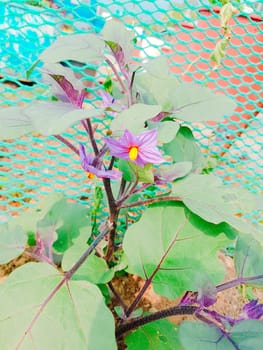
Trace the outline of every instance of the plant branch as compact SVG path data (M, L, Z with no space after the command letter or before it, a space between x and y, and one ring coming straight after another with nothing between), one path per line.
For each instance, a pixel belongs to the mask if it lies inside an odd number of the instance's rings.
M116 332L116 338L118 338L124 334L125 333L148 323L172 316L181 315L191 315L195 313L195 311L199 308L196 306L192 306L184 305L182 306L176 306L172 307L159 311L156 312L130 321L117 327Z
M152 198L148 199L139 201L132 203L125 204L121 204L120 208L130 208L138 206L146 206L150 204L167 201L181 201L182 199L181 197L175 196L164 196L166 197Z
M258 275L256 276L251 277L247 277L237 278L235 279L219 285L217 286L216 287L216 291L219 292L223 291L224 290L238 286L244 284L248 282L251 282L259 279L263 279L263 275Z
M53 136L59 140L59 141L63 143L68 147L75 153L78 155L79 155L79 152L77 148L69 141L60 135L55 135Z
M90 140L95 156L97 156L99 152L99 150L96 141L95 141L93 129L89 118L85 119L87 120L82 120L81 122L83 126L87 132L90 138Z
M105 61L111 68L122 88L125 93L128 94L128 93L127 89L119 75L113 63L107 58L106 57Z
M144 284L143 286L131 304L126 311L126 315L128 318L140 301L146 290L147 290L151 283L154 277L160 268L164 261L167 256L175 243L177 239L177 237L183 226L184 226L187 219L185 219L185 220L178 228L175 233L174 237L167 248L160 260L158 264L155 268L153 272L151 273L150 277L146 279Z
M72 267L72 268L65 273L64 277L51 292L41 305L39 309L31 321L28 327L25 331L22 337L19 341L16 347L16 350L18 350L22 344L22 343L29 332L30 332L34 325L37 320L47 305L55 295L64 284L67 283L72 276L85 261L88 257L93 251L99 243L105 236L109 231L111 229L111 225L108 221L104 228L101 232L94 240L91 244L79 259Z

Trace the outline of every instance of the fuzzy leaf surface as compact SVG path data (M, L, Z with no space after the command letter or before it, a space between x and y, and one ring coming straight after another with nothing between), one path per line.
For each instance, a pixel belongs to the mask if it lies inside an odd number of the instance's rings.
M0 341L2 349L36 350L57 349L72 350L73 348L99 350L104 349L117 350L114 334L114 319L104 303L104 299L96 286L86 281L70 281L62 286L41 311L38 317L33 321L46 299L58 284L62 281L63 277L57 270L48 264L38 263L28 263L14 271L0 286L1 311L0 316ZM103 338L101 334L101 327L103 323Z
M203 159L202 153L200 148L197 144L194 138L192 131L187 127L183 126L179 130L175 137L168 143L164 144L163 148L166 154L172 157L172 158L175 163L184 161L188 162L192 162L192 171L200 169L202 165Z
M224 186L221 180L217 177L211 174L207 175L190 174L189 176L177 181L173 185L173 189L172 191L174 195L179 196L186 206L193 212L201 217L205 220L212 223L217 224L222 222L226 222L242 232L248 232L253 229L252 225L236 217L236 214L239 213L240 208L235 199L233 201L233 195L234 189L228 186Z
M234 258L236 270L239 277L248 277L261 276L261 278L256 279L250 282L250 284L255 285L263 285L263 244L249 235L244 234L239 236L237 241Z
M34 131L40 133L45 136L59 134L66 130L70 126L79 120L91 117L91 118L100 114L100 110L95 109L91 110L77 109L69 103L45 101L37 101L28 106L17 108L19 107L11 107L0 110L0 121L1 125L0 138L5 139L16 138Z
M15 226L11 228L6 224L1 224L0 227L0 264L5 264L7 263L21 254L25 249L27 242L27 237L23 229L19 226Z
M227 115L231 115L236 107L236 103L231 99L221 94L217 94L213 93L210 89L189 83L184 83L177 87L174 102L174 116L178 119L190 122L205 121L214 121L218 122L222 120Z
M113 277L114 273L113 270L110 270L104 259L103 259L93 254L91 254L73 276L73 280L86 280L95 284L100 284L109 282ZM65 253L62 260L62 269L67 272L73 265L88 248L87 242L89 235L87 237L87 232L91 232L91 226L89 230L87 229L80 234L80 236L74 239L73 246L70 247Z
M125 338L125 342L127 346L127 350L176 350L184 350L179 342L178 337L177 327L166 319L162 319L148 324L141 327L137 329L131 333Z
M224 273L223 267L219 264L216 252L230 241L222 234L213 235L211 230L211 235L206 235L196 226L192 225L189 219L189 213L182 205L169 205L171 206L149 208L144 212L140 221L129 227L124 237L123 248L128 260L128 270L145 278L150 276L156 271L153 281L153 287L156 292L169 298L173 298L178 297L184 290L195 290L196 285L195 276L201 271L210 278L213 283L217 284L222 280Z
M104 47L104 42L97 35L93 34L74 34L72 35L62 36L56 39L39 57L43 62L48 63L55 63L68 60L74 60L82 63L95 62L102 59L102 54Z
M220 329L212 325L198 322L184 321L179 328L179 338L183 346L184 350L238 350L258 349L261 347L263 339L263 322L256 320L248 320L237 323L231 330L227 338Z
M158 105L148 105L139 103L133 105L128 109L118 114L118 116L112 121L111 125L111 129L116 132L121 132L127 129L132 132L136 134L144 130L144 124L146 120L154 117L161 112L161 107Z

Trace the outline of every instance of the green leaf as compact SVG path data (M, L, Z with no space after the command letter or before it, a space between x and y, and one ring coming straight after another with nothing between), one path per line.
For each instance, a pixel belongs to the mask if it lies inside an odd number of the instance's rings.
M239 349L243 350L250 349L259 349L262 347L263 341L263 322L259 320L245 320L238 323L232 328L231 333L231 337L236 344L238 344Z
M68 103L58 102L46 102L37 102L33 104L26 108L26 112L31 119L34 130L46 136L60 134L76 122L82 119L91 118L100 115L101 110L97 109L85 110L87 109L77 109L72 105Z
M178 131L180 127L179 124L178 124L173 121L156 122L152 122L148 121L147 124L149 129L152 129L157 128L158 130L158 140L164 143L168 143L172 141L175 138Z
M53 247L57 252L61 253L67 250L73 243L73 239L77 237L80 233L80 229L82 228L86 230L87 238L88 239L90 234L89 229L86 228L90 225L89 211L84 205L76 203L68 203L64 198L55 204L50 210L47 214L47 216L52 216L55 220L57 222L61 221L61 224L56 230L58 237L56 241L54 242Z
M197 322L188 321L184 321L179 328L179 339L181 342L184 350L235 350L237 349L227 338L223 336L222 332L217 327L203 323Z
M173 100L174 104L173 111L176 118L179 119L190 122L205 121L215 121L220 122L227 115L231 115L236 107L236 103L231 99L221 94L217 94L213 93L210 89L189 83L184 83L186 84L182 84L176 88L176 93Z
M143 63L143 67L147 72L149 74L157 78L169 78L171 77L170 66L169 66L167 58L164 56L160 56L149 60L145 63ZM173 79L174 82L177 82L175 81L177 80Z
M93 283L98 284L106 283L110 281L114 276L114 272L108 268L108 266L105 260L93 254L89 256L80 268L76 272L73 276L73 280L86 280ZM89 229L85 227L85 231L81 232L80 236L74 240L73 246L70 247L65 253L62 260L62 269L67 272L88 248L87 241L89 237L89 233L91 232L91 226Z
M1 224L0 227L0 264L5 264L7 263L18 256L25 250L27 241L27 237L24 231L20 226L8 227L8 224Z
M154 181L153 168L152 164L147 164L143 167L138 166L132 162L120 159L118 165L119 165L119 169L123 172L123 177L125 181L134 182L139 181L137 182L149 183L153 183Z
M103 56L104 44L103 40L94 34L72 34L74 35L61 36L42 53L39 58L46 63L54 63L69 60L74 60L83 63L96 62L101 60Z
M252 237L248 234L240 235L237 241L236 246L234 258L236 271L239 277L250 277L261 276L261 278L248 282L248 284L257 285L263 285L263 245L257 240Z
M225 335L220 329L215 326L197 322L185 321L180 325L179 332L179 338L183 346L184 350L237 350L260 349L263 341L263 322L256 320L243 320L245 321L238 322L231 330L229 334Z
M134 82L134 88L139 94L141 102L147 104L157 104L161 106L161 111L165 111L168 112L172 110L174 97L176 90L179 85L177 79L169 74L168 78L165 74L165 77L161 72L161 76L153 74L151 69L151 73L145 72L136 74Z
M24 108L18 107L10 107L6 108L2 108L0 111L0 122L1 126L0 131L0 140L9 139L14 139L27 134L33 131L34 129L31 122L31 118L27 114Z
M178 339L177 326L164 319L147 324L137 329L132 333L125 338L125 342L127 346L127 350L184 350L180 344Z
M112 20L107 22L106 23L103 28L101 32L103 38L106 42L110 42L118 44L121 47L124 54L124 62L127 63L132 58L133 50L134 50L133 41L135 34L133 31L130 31L120 22Z
M30 208L17 217L16 217L10 221L9 222L9 227L13 229L16 225L21 226L22 229L28 234L31 232L36 232L37 228L37 223L42 220L54 205L56 203L62 200L63 196L63 194L59 193L52 193L47 196L41 200L39 202L35 207Z
M184 290L194 290L196 285L195 280L195 275L201 271L204 275L205 273L215 284L220 283L224 275L224 268L218 263L217 252L221 247L226 245L229 241L224 235L212 236L205 235L199 228L191 224L188 217L189 213L183 206L173 205L175 206L157 207L149 208L144 212L140 221L129 227L124 237L123 248L129 262L128 267L129 272L137 274L144 278L151 276L151 274L156 273L153 279L153 287L156 292L169 298L173 298L178 297Z
M232 201L231 201L233 189L223 185L221 180L215 176L210 174L208 175L204 175L190 174L189 176L177 181L173 185L173 195L179 196L186 206L193 212L207 221L217 224L225 222L244 232L248 231L253 228L251 225L236 217L236 215L239 211L239 207Z
M184 126L180 127L179 131L171 142L164 144L163 148L166 153L171 156L174 162L192 162L193 171L197 170L201 168L203 162L203 158L202 153L200 148L197 144L190 128Z
M138 103L133 105L128 109L118 114L118 116L112 121L111 125L111 129L116 132L121 132L127 129L132 132L136 134L143 131L145 122L146 120L154 117L161 112L161 107L158 105L147 105Z
M17 107L11 107L0 110L0 119L1 125L0 138L3 139L15 138L34 131L38 132L46 136L59 134L66 130L70 126L79 120L99 115L101 111L97 109L89 110L77 109L69 103L46 101L37 101L27 106L19 108Z
M69 281L61 286L52 297L51 294L59 283L63 282L63 275L50 265L41 263L28 263L14 271L0 286L1 313L0 318L0 343L2 349L44 350L49 349L57 349L70 350L74 349L117 350L114 333L114 321L112 315L105 305L103 297L96 286L86 281ZM102 328L103 324L103 336L101 336Z
M192 169L192 163L187 161L183 162L179 162L174 164L164 165L159 166L157 170L155 171L155 175L158 179L162 181L167 182L173 181L179 178L181 178L187 175Z

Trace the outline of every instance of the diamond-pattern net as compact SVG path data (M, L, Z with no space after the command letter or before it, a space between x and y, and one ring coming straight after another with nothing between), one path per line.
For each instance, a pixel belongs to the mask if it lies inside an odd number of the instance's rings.
M50 97L49 88L42 82L40 72L34 70L29 80L25 80L25 72L37 59L40 53L53 42L58 35L66 35L73 32L97 31L103 22L111 17L116 18L135 31L137 35L135 59L145 59L165 55L169 60L172 72L182 81L192 81L199 84L204 84L215 91L223 93L235 99L238 105L235 113L219 124L195 124L195 133L205 153L209 153L211 162L215 167L214 172L223 178L226 183L243 186L256 193L263 193L263 159L262 155L263 135L262 100L262 40L262 5L258 2L238 3L239 13L230 21L231 39L226 51L226 55L218 69L214 70L210 58L216 44L223 35L220 25L218 8L205 1L171 1L112 0L90 1L71 1L49 1L1 1L0 9L0 108L27 104L36 99L46 99ZM0 220L16 214L20 211L34 204L42 196L52 191L63 191L73 200L88 200L91 194L87 190L87 180L80 167L79 160L53 137L42 137L38 135L31 135L15 140L5 140L0 143ZM98 67L96 80L86 69L78 72L79 77L87 81L86 86L90 93L90 100L86 103L97 103L99 98L97 92L107 73L106 67ZM73 126L63 136L85 142L86 138L84 130ZM263 223L259 213L254 213L250 220ZM106 126L101 121L96 132L105 133Z

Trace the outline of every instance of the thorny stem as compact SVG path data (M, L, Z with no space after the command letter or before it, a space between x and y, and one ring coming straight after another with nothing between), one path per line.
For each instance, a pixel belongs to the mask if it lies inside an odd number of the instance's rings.
M64 277L57 285L48 296L41 305L39 309L31 321L28 327L25 331L23 335L16 346L16 350L18 350L19 349L28 333L30 332L38 318L39 318L41 314L47 305L63 285L68 282L73 275L85 261L88 257L93 251L99 243L106 235L111 229L111 223L107 222L104 228L101 232L94 240L91 244L79 259L72 267L72 268L65 273Z
M195 313L195 311L199 308L196 306L189 306L185 305L181 306L176 306L172 307L141 317L134 320L132 320L125 324L122 324L116 328L116 338L118 338L123 335L123 334L136 328L146 324L154 321L172 316L179 315L191 315Z
M78 155L79 155L79 152L77 148L69 141L60 135L54 135L59 141L63 143L68 147L75 153Z

